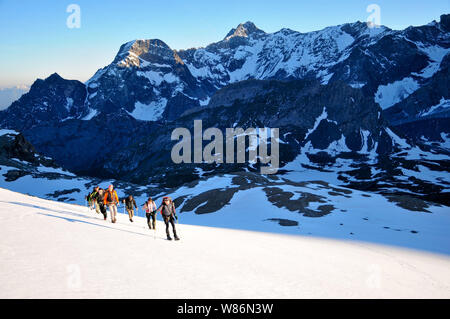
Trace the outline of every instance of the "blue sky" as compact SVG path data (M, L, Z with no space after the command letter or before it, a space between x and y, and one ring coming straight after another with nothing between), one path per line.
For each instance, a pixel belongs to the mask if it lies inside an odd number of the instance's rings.
M381 7L381 23L394 29L402 29L410 25L422 25L438 19L441 14L450 12L450 0L369 0L315 0L311 1L287 0L268 1L264 0L228 0L224 1L212 0L173 0L169 1L139 0L104 1L100 0L0 0L0 87L7 87L24 84L30 85L37 78L44 78L56 71L65 78L85 81L94 74L96 70L110 63L122 43L138 38L159 38L175 49L204 46L222 39L230 29L245 21L252 21L261 29L267 32L275 32L284 27L303 32L318 30L327 26L357 21L366 21L369 14L365 11L368 5L374 3ZM67 5L74 3L81 7L81 29L69 29L66 24L67 17L71 14L66 12Z

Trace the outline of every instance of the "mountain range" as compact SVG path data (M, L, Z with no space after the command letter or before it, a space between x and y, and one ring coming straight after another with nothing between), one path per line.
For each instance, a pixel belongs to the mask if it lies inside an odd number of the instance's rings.
M193 128L194 119L202 119L205 127L276 127L280 129L281 175L306 168L318 171L333 171L343 184L357 188L379 189L380 182L411 191L411 185L403 183L401 167L418 171L420 167L448 172L450 131L449 112L450 15L442 15L440 21L401 30L393 30L386 27L370 28L363 22L349 23L306 33L285 29L272 33L263 32L251 22L243 23L230 31L222 40L201 48L174 51L160 39L130 41L122 45L112 63L99 70L86 83L61 78L57 73L34 82L29 91L0 114L0 127L21 132L41 154L53 158L57 164L77 174L103 178L116 178L143 185L155 182L171 188L204 176L242 171L253 172L259 167L252 164L195 164L174 165L169 157L174 142L169 138L173 129L179 127ZM420 181L416 188L425 195L445 188L446 184L432 185Z

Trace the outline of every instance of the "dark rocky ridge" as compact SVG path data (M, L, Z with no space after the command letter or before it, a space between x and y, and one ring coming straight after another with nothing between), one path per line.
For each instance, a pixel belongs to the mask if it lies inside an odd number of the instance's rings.
M55 73L44 80L38 79L32 85L29 92L25 94L18 100L12 103L12 105L5 110L1 112L2 123L2 127L14 128L16 131L24 132L40 125L56 125L68 117L77 118L84 115L86 111L85 107L86 93L87 95L85 84L75 80L65 80Z
M22 134L18 133L9 133L0 135L0 165L12 168L8 170L2 170L2 173L6 181L13 181L23 176L30 175L37 172L38 167L42 167L58 168L57 164L51 159L41 155L36 151L33 145L28 142Z

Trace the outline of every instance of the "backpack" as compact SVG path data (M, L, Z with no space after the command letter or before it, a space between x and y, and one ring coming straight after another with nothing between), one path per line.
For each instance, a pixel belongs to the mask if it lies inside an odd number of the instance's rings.
M102 194L99 192L98 191L97 196L96 198L98 203L102 205L103 205L104 191Z
M163 205L163 206L161 210L161 214L164 216L168 217L173 215L174 217L176 216L175 207L174 203L172 202L171 204L167 205Z
M91 201L96 198L96 197L98 193L95 191L93 191L88 197L88 201Z
M112 203L114 202L113 195L115 192L115 190L112 191L112 192L108 190L107 191L107 201L108 203Z
M125 200L125 204L127 209L131 210L134 208L132 207L137 207L136 202L134 198L130 200L128 197Z

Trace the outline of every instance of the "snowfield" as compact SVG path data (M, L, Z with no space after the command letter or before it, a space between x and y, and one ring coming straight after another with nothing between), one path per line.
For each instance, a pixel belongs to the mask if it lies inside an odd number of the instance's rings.
M1 231L0 254L0 298L450 298L450 258L446 255L433 254L354 241L338 240L227 229L179 224L180 243L166 241L160 216L156 234L148 229L143 218L137 217L132 225L124 215L119 214L117 224L110 223L85 207L46 200L0 189L0 227Z

